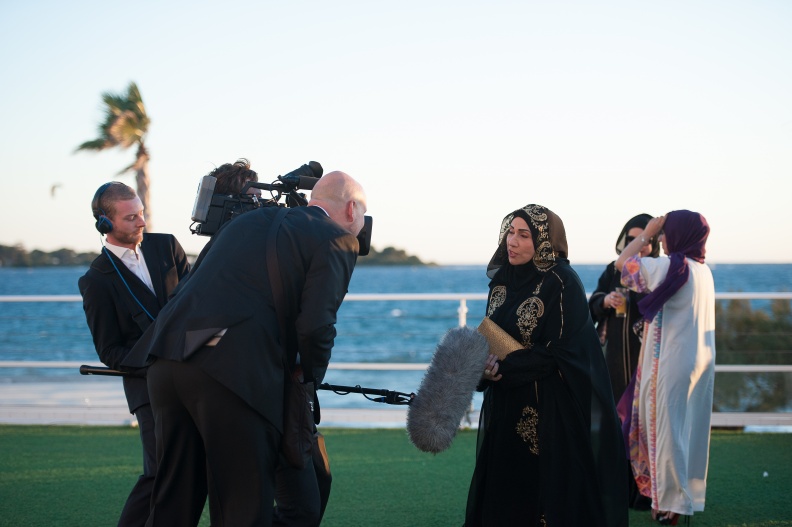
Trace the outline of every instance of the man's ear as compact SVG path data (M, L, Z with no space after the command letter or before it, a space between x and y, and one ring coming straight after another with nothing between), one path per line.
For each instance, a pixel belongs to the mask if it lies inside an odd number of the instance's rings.
M347 221L351 223L354 222L355 216L355 200L350 200L345 207L345 214Z

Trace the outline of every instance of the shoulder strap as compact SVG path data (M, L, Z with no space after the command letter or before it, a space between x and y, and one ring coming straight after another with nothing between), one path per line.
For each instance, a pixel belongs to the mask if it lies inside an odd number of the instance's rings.
M282 343L285 345L287 337L287 326L285 317L283 311L283 305L285 307L282 277L280 270L277 254L277 234L282 222L289 210L290 209L284 207L279 209L272 222L269 229L266 241L266 254L270 285L273 296L274 304L280 327ZM300 357L303 370L305 380L312 379L309 357ZM289 371L293 370L296 364L297 356L297 352L292 353L288 348L286 351Z
M135 301L135 305L129 302L129 297L124 297L131 315L134 320L141 330L144 333L155 318L143 305L141 301L135 296L119 268L114 261L114 256L106 247L102 247L105 255L114 269L130 296ZM143 317L144 313L147 318Z
M267 236L266 243L267 265L269 276L270 285L279 322L282 330L285 329L285 320L282 311L278 309L278 305L282 305L284 297L283 287L277 254L277 234L283 220L288 212L288 208L279 208L277 213L270 226Z

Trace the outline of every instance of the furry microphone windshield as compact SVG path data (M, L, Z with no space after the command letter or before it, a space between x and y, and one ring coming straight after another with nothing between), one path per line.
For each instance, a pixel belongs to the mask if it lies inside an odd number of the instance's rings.
M407 430L411 441L420 451L438 453L448 448L453 441L466 410L470 407L473 393L481 378L489 351L487 339L474 329L463 327L450 329L441 340L418 390L408 409L407 420Z

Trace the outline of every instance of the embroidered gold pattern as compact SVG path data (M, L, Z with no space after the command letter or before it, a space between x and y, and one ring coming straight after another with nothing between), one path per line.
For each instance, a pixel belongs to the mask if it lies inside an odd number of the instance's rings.
M544 207L533 205L524 209L531 220L531 226L536 235L534 239L535 241L535 252L533 260L538 270L543 271L547 270L555 265L555 255L550 240L548 217L545 211Z
M523 441L529 444L529 449L532 454L539 455L539 442L537 428L539 415L537 410L531 406L527 406L523 409L521 418L516 425L516 431Z
M544 305L541 299L537 297L530 297L521 304L517 310L517 323L522 339L522 343L526 348L531 347L532 343L531 337L534 330L537 327L539 319L544 315Z
M504 303L506 296L506 286L500 285L493 288L490 297L489 304L487 310L487 315L488 317L492 315L494 311Z
M528 206L523 209L530 218L535 222L547 222L548 218L547 215L544 211L544 207L537 205L531 205L533 206Z
M536 266L540 271L548 269L555 265L554 258L554 254L552 248L552 246L549 241L542 241L536 249L536 251L533 260Z

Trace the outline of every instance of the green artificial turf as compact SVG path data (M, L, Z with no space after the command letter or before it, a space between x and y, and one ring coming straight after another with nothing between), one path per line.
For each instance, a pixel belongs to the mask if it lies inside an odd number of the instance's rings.
M395 526L428 526L463 525L468 487L474 466L475 432L464 431L459 433L450 449L437 455L420 452L410 443L405 430L383 430L335 429L324 432L333 476L333 484L330 501L322 525L330 527Z
M0 526L115 526L122 505L140 470L139 438L135 429L121 427L31 426L0 425ZM469 480L473 469L475 431L461 431L450 449L438 455L422 453L411 445L404 430L350 429L323 429L335 480L323 527L388 526L397 527L458 526L462 524ZM690 524L699 527L765 527L792 526L792 508L788 495L792 485L792 434L748 434L731 431L714 431L712 437L706 511L695 515ZM630 511L631 526L653 526L648 512ZM209 526L206 510L200 525Z

